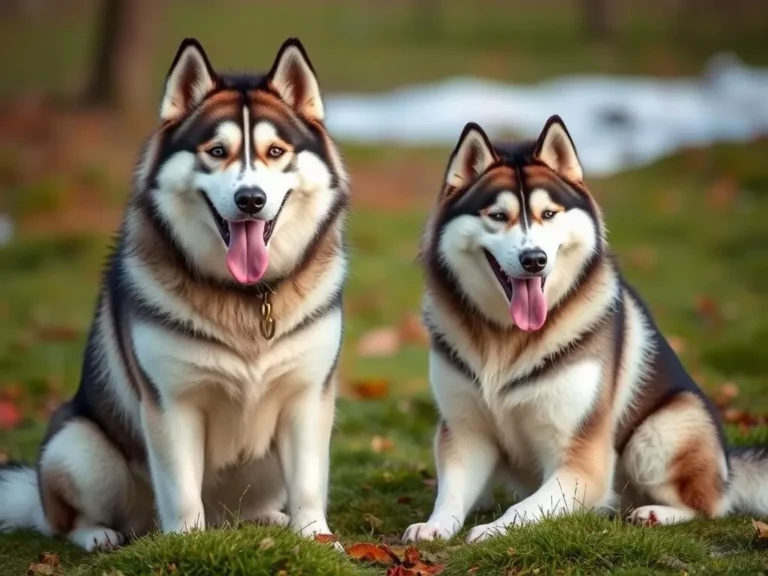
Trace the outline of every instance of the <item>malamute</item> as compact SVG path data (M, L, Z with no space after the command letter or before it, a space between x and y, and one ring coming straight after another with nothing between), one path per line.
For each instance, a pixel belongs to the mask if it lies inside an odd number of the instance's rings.
M552 116L535 142L493 146L479 125L467 124L451 157L440 196L423 236L422 259L428 280L422 313L431 333L430 383L442 417L433 443L438 476L438 496L430 519L408 527L403 539L410 541L449 538L461 529L468 513L480 502L487 502L496 478L503 478L522 498L494 522L472 528L468 541L484 540L514 524L584 509L607 508L619 500L633 521L663 524L742 511L768 515L768 449L727 450L716 411L682 366L636 293L623 279L609 251L602 214L585 185L576 149L561 118Z
M182 42L168 74L160 108L160 126L146 143L137 166L134 185L117 243L106 271L86 349L79 391L53 416L35 468L14 463L0 469L0 525L5 529L30 527L46 534L60 534L87 550L121 544L126 537L155 529L169 532L222 524L234 515L245 520L288 525L306 535L329 532L326 516L330 440L336 395L336 369L342 337L342 293L347 267L343 232L348 202L347 176L339 153L324 126L324 108L314 70L300 41L291 38L282 45L270 71L262 76L215 73L199 42L189 38Z

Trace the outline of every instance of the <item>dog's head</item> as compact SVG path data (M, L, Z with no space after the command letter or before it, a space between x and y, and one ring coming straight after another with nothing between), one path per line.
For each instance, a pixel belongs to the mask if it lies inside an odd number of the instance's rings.
M482 129L474 123L466 125L450 158L438 207L431 229L431 254L434 265L446 271L445 277L488 318L502 326L514 325L525 331L539 330L545 323L548 311L573 287L590 260L601 248L603 230L597 207L582 183L582 170L575 147L563 122L557 115L549 119L536 142L518 144L513 147L494 147Z
M340 156L323 126L324 110L317 79L307 54L298 39L289 39L282 45L269 72L263 75L232 75L215 73L201 45L194 39L183 40L168 73L160 108L161 128L148 145L138 170L139 199L196 272L228 283L251 284L285 275L296 265L322 225L334 210L340 210L346 195L346 178Z

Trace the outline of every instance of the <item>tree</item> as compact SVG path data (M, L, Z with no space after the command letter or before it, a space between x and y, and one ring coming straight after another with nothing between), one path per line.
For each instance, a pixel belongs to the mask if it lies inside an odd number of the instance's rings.
M160 21L162 0L103 0L94 58L84 98L86 105L117 107L127 112L140 111L146 107L150 96L149 89L154 79L152 72L152 57L156 28Z

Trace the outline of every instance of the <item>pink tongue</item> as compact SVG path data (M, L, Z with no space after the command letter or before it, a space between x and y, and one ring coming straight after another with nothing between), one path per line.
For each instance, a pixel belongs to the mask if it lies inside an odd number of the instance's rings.
M230 241L227 253L227 266L234 279L238 282L244 284L256 283L262 278L268 265L268 254L264 239L265 221L247 221L243 222L229 222Z
M517 327L525 331L534 331L540 329L545 322L547 314L547 305L542 288L542 278L538 277L519 279L512 279L513 287L513 293L510 305L510 314Z

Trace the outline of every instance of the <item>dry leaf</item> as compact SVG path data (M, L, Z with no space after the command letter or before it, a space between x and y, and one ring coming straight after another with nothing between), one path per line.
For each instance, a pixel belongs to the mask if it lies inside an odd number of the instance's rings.
M386 576L419 576L418 573L401 565L396 565L398 566L393 566L387 569Z
M262 550L266 550L273 547L275 543L274 539L270 537L266 537L260 541L259 545L259 549Z
M712 298L705 296L700 296L696 300L695 307L698 313L705 321L714 325L719 325L722 321L722 316L718 304Z
M397 503L400 504L408 504L412 502L413 498L409 496L401 496L397 498Z
M405 549L403 556L403 563L410 565L414 565L420 562L420 558L419 551L414 547L409 547Z
M655 267L657 260L656 254L650 247L639 247L630 252L628 259L630 264L635 268L646 271L653 269Z
M768 526L765 522L759 521L753 519L752 524L756 534L758 540L764 540L768 541Z
M385 380L364 380L352 384L352 390L359 398L372 399L384 398L388 395L389 383Z
M353 559L365 562L371 562L385 564L401 564L399 559L386 545L379 545L360 543L349 546L346 550L347 554Z
M40 563L47 564L53 566L59 566L60 562L60 558L54 552L45 551L40 554L38 560Z
M22 414L18 407L13 403L9 401L0 401L0 430L8 430L14 428L19 425L22 419Z
M80 335L80 331L74 327L63 325L41 326L36 333L39 339L47 341L69 341L76 340Z
M371 448L375 453L380 453L392 450L393 446L393 442L390 440L379 435L374 435L371 441Z
M332 543L338 541L338 537L333 534L317 534L314 536L314 540L320 543Z
M674 336L668 336L667 339L668 343L672 349L677 355L683 353L686 348L686 343L684 339L680 337Z
M424 325L419 315L412 313L408 313L403 318L400 324L400 337L403 342L421 345L425 345L429 343L429 333L427 329Z
M389 326L385 326L371 330L363 335L358 342L357 351L358 355L362 357L373 357L390 356L396 353L399 349L401 345L401 339L399 330L395 327Z
M707 201L710 207L714 210L721 211L727 209L732 206L739 193L739 189L738 184L735 179L729 176L722 176L715 181L709 188L707 192Z

